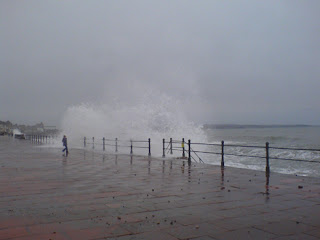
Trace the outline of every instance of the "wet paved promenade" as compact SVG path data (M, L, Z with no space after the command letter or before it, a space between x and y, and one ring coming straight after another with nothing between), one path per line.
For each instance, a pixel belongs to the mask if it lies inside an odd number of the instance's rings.
M219 239L224 240L233 239L298 239L309 240L320 239L320 179L301 177L271 173L270 179L266 177L265 173L226 167L223 171L220 167L200 164L189 166L181 160L159 159L135 156L106 154L105 155L87 151L71 149L68 157L63 157L59 149L39 148L27 141L11 139L7 137L0 137L0 239L67 240L111 239L126 240L130 239L175 240L179 239L206 240Z

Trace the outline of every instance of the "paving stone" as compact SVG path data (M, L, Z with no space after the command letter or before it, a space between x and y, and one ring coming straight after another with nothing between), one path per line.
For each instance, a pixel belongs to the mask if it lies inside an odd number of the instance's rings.
M198 225L190 225L186 226L174 226L171 228L162 230L169 234L179 239L187 239L205 236L207 235L207 232L199 227Z
M14 227L16 228L12 228L4 229L0 230L0 239L7 239L12 238L21 237L25 236L29 234L26 228L27 227Z
M229 231L222 234L212 234L212 236L216 238L218 240L225 240L244 239L250 240L263 239L271 239L275 237L276 237L276 235L260 230L252 228L244 228L242 229L235 230L233 231Z
M319 240L319 238L317 237L312 236L305 234L297 234L299 235L295 235L285 236L273 238L273 240Z
M202 236L200 237L188 239L191 240L214 240L216 239L208 236Z
M57 239L80 240L117 239L121 240L134 239L165 239L172 240L191 239L195 240L228 239L320 239L320 179L271 173L269 180L263 172L227 167L223 169L217 166L201 164L193 164L189 167L182 159L162 159L111 153L95 152L91 150L71 149L68 157L61 156L60 149L32 145L29 141L14 141L10 138L0 136L0 239ZM299 190L298 185L304 185Z
M294 235L301 234L307 232L311 232L309 231L316 229L312 226L310 226L299 222L295 222L290 220L284 220L280 222L272 222L262 225L254 225L253 227L257 229L272 233L279 236Z
M149 239L156 240L178 240L178 239L168 234L161 231L150 231L152 232L147 232L138 234L122 236L123 237L111 238L105 238L103 239L112 240L151 240Z

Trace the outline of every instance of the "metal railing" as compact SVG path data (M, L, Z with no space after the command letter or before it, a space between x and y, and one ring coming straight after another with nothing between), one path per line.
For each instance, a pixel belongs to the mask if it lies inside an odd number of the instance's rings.
M200 162L203 162L201 158L199 157L198 153L204 154L221 155L221 167L224 167L225 163L225 156L232 156L239 157L254 158L265 159L265 171L269 173L270 171L270 160L293 161L311 163L320 163L320 149L300 148L278 147L270 147L268 142L265 143L265 146L240 145L232 144L225 144L224 141L221 141L221 144L199 143L191 143L191 140L188 140L187 146L188 146L188 161L189 165L194 158L193 154L198 158ZM270 154L271 149L273 154L275 149L279 155L278 150L299 151L305 151L317 153L319 159L303 159L299 158L279 157ZM226 151L226 148L230 148L228 147L235 148L245 148L258 149L263 150L263 155L242 154L234 153ZM220 148L220 151L207 151L195 150L196 146L201 146L206 146L211 147Z
M293 148L277 147L270 147L267 141L264 146L243 145L231 144L226 144L222 140L220 144L216 143L206 143L192 142L188 139L187 143L184 138L177 140L170 138L169 140L163 139L162 142L162 157L165 158L167 154L173 155L174 152L181 152L181 157L179 158L188 160L188 164L191 164L191 161L202 163L205 163L199 155L218 155L221 159L220 166L225 167L225 157L235 157L256 158L265 160L265 170L268 174L270 171L270 160L291 161L296 161L312 163L320 163L320 149ZM118 138L112 139L101 138L97 144L94 137L93 137L91 142L84 136L84 147L91 145L93 150L96 145L102 146L103 151L105 151L107 146L113 148L116 153L119 148L130 148L130 154L133 154L133 149L136 148L148 149L148 155L151 156L151 140L149 137L148 141L140 140L124 140L120 141ZM270 153L275 154L274 150L279 151L279 150L298 151L309 151L318 153L319 157L319 160L310 159L312 160L304 159L292 158L270 155ZM255 154L249 154L239 153L229 150L231 149L248 149L261 150L259 155ZM215 150L200 150L200 146L209 148L215 148Z
M306 148L280 147L274 147L269 145L267 141L264 146L250 145L225 144L224 140L219 143L210 143L192 142L188 139L187 143L184 138L178 140L170 138L169 140L163 139L162 142L162 157L165 158L168 154L177 156L177 153L182 155L179 158L187 160L189 165L192 162L204 163L203 156L208 157L206 156L214 155L219 156L221 168L225 166L225 161L233 157L263 159L265 162L265 170L268 174L270 171L270 160L285 161L291 161L309 163L320 163L320 149ZM104 137L96 141L94 137L90 138L83 137L83 145L85 148L89 146L94 150L97 146L104 151L113 151L116 153L121 149L127 149L130 154L134 154L134 149L145 149L148 155L151 156L151 139L145 140L121 140L117 138L113 139L108 139ZM34 143L52 143L58 136L34 135L26 135L26 139L28 139ZM295 156L284 156L283 152L299 152L299 151L311 153L313 157L307 158L296 157L297 154L290 154ZM248 149L251 151L246 151L243 149Z
M40 144L44 144L53 143L56 138L57 140L57 136L55 135L25 135L25 139L28 140L29 140L33 143Z
M151 139L145 140L132 140L134 139L126 140L119 140L118 138L112 139L108 139L104 137L97 142L95 142L95 137L91 137L92 141L88 140L85 136L83 140L84 147L87 147L87 145L91 145L92 149L95 149L95 146L102 146L102 150L106 152L106 147L110 147L113 148L116 153L118 152L119 148L126 148L130 149L130 154L133 154L133 149L148 149L148 156L151 156ZM101 142L102 139L102 144Z

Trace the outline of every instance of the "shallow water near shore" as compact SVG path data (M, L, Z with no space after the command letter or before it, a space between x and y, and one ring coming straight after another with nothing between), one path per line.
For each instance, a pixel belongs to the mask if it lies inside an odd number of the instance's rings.
M271 127L249 128L245 127L241 128L217 129L206 129L206 133L208 137L209 142L220 144L223 139L225 145L257 146L262 148L225 147L225 154L248 155L260 156L263 158L254 158L231 156L225 156L225 164L228 166L261 170L265 170L265 151L264 147L267 141L270 147L269 153L271 158L273 157L311 161L316 162L309 162L271 159L270 162L271 171L288 174L295 174L303 176L313 176L320 177L320 131L320 127L313 127L309 126L301 127L286 127ZM219 164L221 157L214 155L213 157L201 155L206 163L213 164ZM298 151L286 149L278 150L271 147L293 148L302 149L313 149L318 151L312 151L300 150ZM214 150L220 151L219 148Z

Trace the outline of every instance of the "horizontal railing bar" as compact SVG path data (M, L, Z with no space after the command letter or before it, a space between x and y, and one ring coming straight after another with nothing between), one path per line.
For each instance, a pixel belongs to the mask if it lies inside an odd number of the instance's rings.
M172 150L181 150L183 148L181 147L179 148L172 148Z
M270 159L279 160L291 161L306 162L313 162L320 163L320 161L314 160L310 160L296 159L284 158L270 157Z
M259 148L263 149L266 147L264 146L260 146L244 145L228 144L224 144L225 147L240 147L255 148ZM207 143L191 143L191 145L199 145L214 146L221 146L221 144L217 144L211 143L213 144Z
M147 149L150 147L145 147L137 146L133 146L133 148Z
M184 150L180 149L176 149L175 148L171 149L174 150L182 152Z
M243 145L229 144L224 144L225 147L241 147L252 148L256 148L265 149L265 146L257 146L247 145Z
M177 144L172 144L172 146L177 147L181 147L181 142Z
M298 148L292 148L278 147L269 147L269 149L274 149L285 150L289 150L304 151L319 151L320 153L320 149L306 149L300 148L302 149Z
M110 146L115 147L113 146L124 147L130 147L132 146L121 145L117 145L105 144L105 146ZM136 148L150 148L148 147L136 146L134 145L131 147Z
M245 157L257 158L261 158L265 159L265 156L258 156L246 155L232 154L227 154L225 153L224 155L232 156Z
M117 142L123 142L126 143L131 141L129 140L119 140L118 138Z
M114 141L121 142L137 142L138 143L139 142L144 143L148 143L148 140L122 140L116 139L118 140L112 139L105 139L105 141L111 141L116 142ZM101 140L103 140L102 138Z
M211 143L213 144L207 143L191 143L191 145L200 145L213 146L221 146L221 144L215 144Z
M130 146L124 145L119 145L119 144L116 146L121 147L132 147L129 145Z
M184 147L179 146L181 147L178 146L174 146L173 145L172 150L177 149L182 149Z
M216 154L221 155L221 151L220 153L214 152L198 151L194 151L194 150L191 152L197 153L201 153L212 154Z

